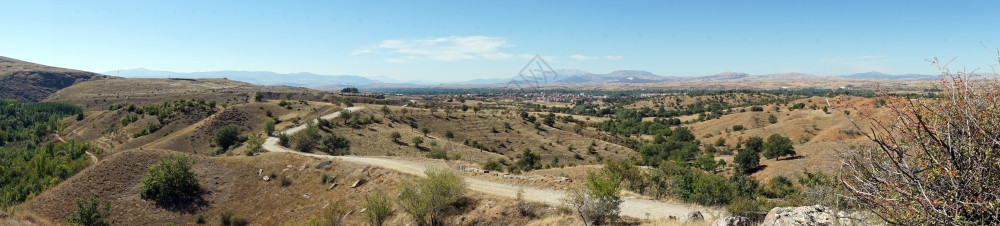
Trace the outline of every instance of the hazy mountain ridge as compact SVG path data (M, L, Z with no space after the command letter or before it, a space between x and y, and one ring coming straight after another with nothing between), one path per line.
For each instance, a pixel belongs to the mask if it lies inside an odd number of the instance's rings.
M895 75L887 74L875 71L859 73L841 76L841 77L849 79L857 79L880 80L931 80L940 79L939 75L908 74Z
M107 72L107 74L118 75L122 77L151 78L225 78L233 80L237 80L260 85L286 85L308 87L339 87L360 86L377 83L382 83L381 81L370 79L366 77L353 75L322 75L304 72L296 73L281 73L265 71L234 71L230 70L222 71L198 72L183 73L179 72L148 70L150 69L139 68L139 69L120 70Z
M286 85L331 90L346 87L380 88L389 87L427 87L500 86L514 82L521 84L526 83L525 78L516 75L508 78L491 78L475 79L453 82L441 82L426 80L410 80L406 81L382 76L332 75L323 75L304 72L298 73L280 73L264 71L221 71L181 73L177 72L149 70L140 68L107 72L108 74L126 77L161 78L175 77L186 78L225 78L263 85ZM538 83L570 85L621 84L659 83L666 82L771 82L794 81L869 80L926 80L937 79L937 76L914 74L892 75L879 72L870 72L836 76L825 76L793 72L764 74L754 75L741 72L723 72L718 74L703 76L664 76L641 70L619 70L601 74L572 69L559 69L554 76L549 74L546 81L539 80Z

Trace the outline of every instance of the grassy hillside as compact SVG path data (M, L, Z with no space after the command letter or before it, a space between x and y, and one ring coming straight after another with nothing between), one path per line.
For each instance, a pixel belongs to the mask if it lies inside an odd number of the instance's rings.
M109 77L95 73L47 66L5 57L0 57L0 98L13 99L22 102L36 102L41 101L61 89L82 81L105 79Z

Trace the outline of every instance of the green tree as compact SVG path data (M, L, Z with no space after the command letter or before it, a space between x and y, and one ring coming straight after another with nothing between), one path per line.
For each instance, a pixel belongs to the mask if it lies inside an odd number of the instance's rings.
M402 137L400 133L396 131L393 131L390 135L391 140L398 143L399 142L398 139Z
M761 137L753 136L749 138L748 138L746 142L745 143L745 150L753 151L754 152L759 153L763 151L763 145L764 141Z
M426 128L422 128L421 131L426 138L427 134L431 131L429 129L425 127Z
M543 119L543 124L544 124L550 127L554 126L555 121L556 117L555 114L550 112L550 113L544 116Z
M218 146L225 150L227 150L239 141L239 134L236 125L228 125L222 127L217 130L213 139Z
M69 223L85 226L106 226L111 225L104 219L109 216L110 202L106 201L102 204L98 199L96 195L93 195L87 198L78 197L76 200L77 210L72 213L68 220Z
M285 147L289 147L290 139L288 135L286 133L282 132L283 133L278 134L279 144L280 145Z
M683 142L694 141L695 137L692 132L688 128L684 127L678 127L673 130L671 137L674 141Z
M411 140L415 147L419 147L424 141L422 140L424 139L418 136L416 136L411 139Z
M445 133L445 137L449 139L453 139L454 137L454 136L453 132L449 130L450 131L446 131Z
M302 152L309 152L313 150L316 146L321 137L318 127L314 126L307 126L307 128L294 134L290 137L290 141L296 150Z
M540 160L540 156L538 154L534 153L529 149L526 148L522 153L522 155L519 161L518 162L518 166L519 166L524 170L530 170L534 169L536 163Z
M796 154L793 147L792 142L789 138L782 136L778 134L772 134L764 145L764 150L763 155L769 159L773 158L777 160L779 157L787 155L792 156Z
M143 177L139 190L141 197L145 199L151 199L162 205L176 205L191 201L198 197L202 189L198 183L197 177L192 170L193 161L189 160L187 156L183 155L171 155L160 159L156 164L149 165L147 174Z
M736 170L742 173L745 173L754 168L758 166L760 161L760 156L757 152L750 149L744 149L735 156L733 160L736 164Z
M448 210L453 207L453 204L463 197L467 191L467 186L464 179L460 176L450 171L444 170L429 170L425 171L427 178L419 179L405 183L401 190L397 200L401 208L406 212L412 215L419 225L439 225L444 218Z
M592 171L588 171L585 188L575 187L568 190L566 195L562 201L570 206L586 225L594 225L611 222L617 219L620 212L620 205L622 202L618 194L621 189L621 180L606 172L596 173Z
M350 154L350 149L351 145L349 140L345 137L335 134L327 134L321 139L320 144L320 149L325 152L332 155L346 155Z
M364 218L370 225L375 226L379 226L383 225L385 221L392 211L392 203L389 197L382 194L378 192L367 195L365 201L363 205L366 210L364 214Z
M778 119L773 115L769 115L768 120L768 122L772 124L777 123Z

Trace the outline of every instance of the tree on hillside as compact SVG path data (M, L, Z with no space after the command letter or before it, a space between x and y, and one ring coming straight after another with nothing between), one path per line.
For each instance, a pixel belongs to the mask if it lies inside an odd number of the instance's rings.
M346 138L342 136L335 134L328 134L322 138L319 146L320 150L332 155L346 155L350 154L350 141Z
M745 150L753 151L754 152L759 153L763 151L763 146L764 140L760 137L754 136L749 138L748 138L745 143Z
M365 209L364 218L370 225L375 226L382 226L386 219L393 211L392 202L388 196L386 196L379 192L378 192L367 195L365 199L363 206Z
M760 155L755 151L748 149L744 149L739 152L734 158L733 160L736 164L736 170L742 173L745 173L754 168L758 166L760 161Z
M399 143L398 139L402 137L400 133L396 131L394 131L390 134L390 138L391 138L393 142Z
M996 179L1000 172L1000 157L997 153L997 142L1000 138L1000 108L1000 91L995 72L985 76L972 72L961 71L956 73L950 71L935 59L931 62L942 70L940 99L919 98L885 95L884 107L891 114L887 117L875 114L876 110L855 108L856 115L865 120L861 125L870 126L866 129L857 124L859 131L872 131L864 134L874 142L873 146L848 147L841 152L842 166L840 181L851 195L853 202L891 224L914 225L1000 225L1000 189L1000 180Z
M414 146L419 148L422 143L424 142L422 137L416 136L411 139L411 140L414 145Z
M772 134L764 145L764 150L763 155L769 159L773 158L776 160L780 157L785 155L794 156L796 153L792 144L792 142L789 138L782 136L778 134Z
M290 137L290 142L295 150L302 152L311 152L316 146L321 137L319 133L319 127L311 125L307 125L306 129L294 134Z
M587 177L587 181L585 187L575 187L568 189L566 196L561 200L570 206L586 225L596 225L604 223L610 223L618 219L620 211L620 205L622 201L619 195L622 180L613 176L606 171L602 171L597 173L588 170Z
M217 145L223 149L229 149L233 145L237 143L239 139L239 134L237 129L235 125L229 125L221 127L217 130L213 139Z
M111 224L104 219L109 216L110 202L106 201L102 203L97 199L97 195L94 195L87 198L79 197L76 199L77 209L71 215L68 220L69 223L85 226L107 226Z
M139 190L141 197L145 199L151 199L162 205L180 205L195 200L202 190L192 169L194 162L190 160L184 155L171 155L160 159L157 163L149 166L147 174L143 177Z
M428 170L424 173L428 176L423 179L407 182L402 186L397 200L401 209L410 214L417 221L418 225L440 225L455 202L462 198L468 190L467 185L462 177L450 171L444 170Z
M540 160L540 156L537 154L532 152L530 149L526 148L522 153L522 155L519 161L518 162L518 166L519 166L524 170L528 171L534 169L535 164Z
M270 135L274 132L276 123L276 121L272 119L269 119L265 121L263 125L264 129L265 135Z

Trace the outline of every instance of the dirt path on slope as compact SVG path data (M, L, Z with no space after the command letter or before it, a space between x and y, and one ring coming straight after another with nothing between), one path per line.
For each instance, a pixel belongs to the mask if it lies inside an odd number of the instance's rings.
M96 156L89 151L85 151L85 153L89 158L92 164L90 165L96 165L99 160ZM55 140L59 142L64 144L68 143L57 133L52 134L54 135Z
M425 177L424 172L430 168L447 168L443 161L429 162L422 162L407 160L378 157L344 156L332 156L324 154L305 153L292 150L278 145L278 137L267 137L262 147L266 150L273 152L283 152L325 159L336 159L349 162L375 166L417 176ZM719 215L718 211L691 205L669 203L657 201L626 197L620 207L622 215L643 219L650 218L650 219L676 217L681 220L686 220L687 214L693 211L701 211L708 218L713 218ZM524 198L529 201L545 203L551 205L561 205L561 199L565 196L565 192L561 190L531 188L512 185L464 176L470 190L490 195L513 198L519 189L524 189ZM283 131L288 135L305 129L307 125L303 124ZM328 120L340 116L340 111L321 117ZM352 112L361 109L361 107L346 108Z

